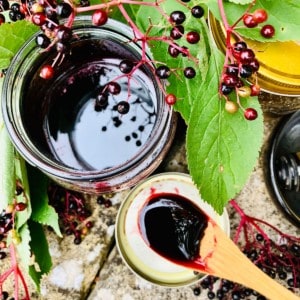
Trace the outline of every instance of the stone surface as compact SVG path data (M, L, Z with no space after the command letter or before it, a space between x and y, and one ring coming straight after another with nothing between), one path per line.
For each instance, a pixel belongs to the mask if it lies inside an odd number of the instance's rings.
M259 99L262 109L266 112L275 114L280 115L284 115L295 111L300 109L300 97L294 97L279 95L266 93L262 92L259 97Z

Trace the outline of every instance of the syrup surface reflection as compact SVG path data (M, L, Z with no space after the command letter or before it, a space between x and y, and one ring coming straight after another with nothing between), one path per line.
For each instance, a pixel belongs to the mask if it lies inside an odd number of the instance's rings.
M153 84L149 77L141 70L136 70L128 82L128 77L121 73L119 69L120 59L105 59L97 61L76 69L71 69L55 81L52 88L45 94L46 101L51 104L47 115L44 121L44 129L50 149L56 158L72 168L88 170L103 170L121 165L132 159L148 140L153 128L156 118L157 107L153 100L156 96ZM117 82L121 87L121 91L117 96L105 92L105 85L112 81ZM128 114L120 114L117 110L117 104L121 101L127 101L131 104ZM95 106L97 96L102 93L107 95L107 101Z
M208 223L208 217L195 205L186 198L176 194L170 193L161 193L151 197L150 201L145 205L140 214L139 225L142 235L147 243L156 251L168 259L176 261L193 261L199 257L199 252L200 242L203 236Z

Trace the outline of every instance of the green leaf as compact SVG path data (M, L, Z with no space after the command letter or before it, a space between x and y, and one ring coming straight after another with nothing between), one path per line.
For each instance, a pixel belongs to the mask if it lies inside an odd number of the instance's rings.
M31 198L32 212L31 219L35 221L44 225L51 226L54 230L58 236L62 236L59 226L58 221L58 216L54 208L48 204L48 196L47 191L49 180L45 175L35 168L31 166L27 165L28 174L31 194Z
M11 142L6 129L4 123L1 112L0 113L0 159L0 211L6 209L7 205L13 201L15 194L16 183L15 179L14 152L14 148Z
M23 189L23 193L17 197L17 201L19 202L23 202L27 203L27 208L23 211L17 213L16 216L16 222L15 227L17 230L23 226L27 221L30 217L31 213L31 201L30 190L27 175L26 165L25 161L21 155L15 150L14 152L14 156L15 176L10 179L16 181L16 180L20 181L22 185Z
M242 35L248 38L263 42L286 41L299 41L300 21L300 2L297 0L290 0L286 1L278 0L257 0L251 11L253 11L257 8L264 8L268 13L268 20L263 24L272 24L275 29L275 36L271 39L266 39L260 35L260 30L261 26L254 28L242 28L245 26L238 26L240 27L237 31ZM243 14L249 5L240 5L230 2L225 2L223 1L226 13L226 16L230 25L234 24ZM217 1L213 0L208 0L207 5L217 19L221 20Z
M10 23L5 23L0 26L0 37L1 35L0 44L0 69L4 69L8 67L12 58L17 52L29 37L34 33L38 31L38 27L27 21L23 20L19 21Z
M18 257L20 260L23 266L27 268L31 263L31 250L29 244L31 239L30 234L29 228L27 223L20 228L19 227L18 235L20 239L20 243L17 244L16 247L18 255Z
M243 107L253 107L259 112L259 118L254 121L249 121L245 120L241 108L236 114L230 114L225 111L224 107L225 101L220 99L218 92L219 80L224 60L224 56L216 49L211 58L208 73L205 81L201 86L192 110L187 131L187 156L188 164L191 175L201 194L202 198L213 206L217 212L221 214L226 203L240 191L246 182L257 161L260 148L262 144L263 130L263 124L262 113L258 101L251 99L242 100Z
M40 282L43 274L47 274L51 270L52 264L51 257L49 251L48 244L43 228L41 224L32 221L28 222L31 235L30 248L33 254L34 259L34 263L39 266L31 265L29 267L29 274L35 283L38 290L40 290Z

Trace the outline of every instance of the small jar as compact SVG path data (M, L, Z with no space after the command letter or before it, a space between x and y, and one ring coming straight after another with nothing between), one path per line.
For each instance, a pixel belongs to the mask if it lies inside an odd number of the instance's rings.
M73 28L74 35L70 43L70 48L63 59L56 64L54 78L46 80L39 76L41 68L46 64L51 64L57 55L56 51L42 51L37 46L35 40L37 33L28 40L16 55L11 63L4 81L2 96L2 106L4 121L14 146L27 161L64 187L88 193L100 193L113 192L130 187L153 172L165 156L172 142L176 127L176 116L165 102L163 93L153 73L153 66L144 64L133 73L130 78L120 71L120 62L138 63L142 56L141 46L133 41L134 36L130 27L111 19L104 25L99 27L93 26L89 16L76 17ZM109 82L116 82L122 90L115 93L106 93ZM118 107L122 104L126 108L126 103L130 104L128 113L122 115Z
M115 232L117 248L126 265L137 275L151 283L156 285L170 287L177 287L190 285L203 278L205 275L183 267L168 260L153 250L145 241L142 236L139 226L139 214L144 206L154 194L157 195L168 193L178 195L188 200L203 211L210 217L216 221L217 223L226 233L229 237L230 231L229 217L225 208L222 215L218 215L211 206L200 198L199 193L190 176L186 174L175 172L166 172L168 173L157 174L152 176L135 186L121 205L116 220Z
M259 98L262 108L265 112L277 114L286 114L300 109L300 75L300 60L299 58L300 44L292 41L282 42L259 42L248 39L244 39L250 49L251 48L255 53L256 57L260 63L260 67L257 74L257 81L260 86L262 91ZM225 53L226 49L226 40L224 26L211 14L209 14L209 26L215 43L219 49ZM234 42L234 37L231 38Z

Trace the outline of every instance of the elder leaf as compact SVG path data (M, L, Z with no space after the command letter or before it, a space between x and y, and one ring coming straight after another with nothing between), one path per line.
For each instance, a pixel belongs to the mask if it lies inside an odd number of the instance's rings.
M38 266L32 265L29 266L29 274L36 285L37 289L40 290L40 282L43 274L47 274L51 270L52 264L51 256L49 252L48 243L45 235L44 230L41 224L29 220L28 224L30 229L31 235L30 248L34 256L35 262Z
M27 167L30 187L31 203L32 208L32 212L31 219L39 223L44 225L51 226L58 236L62 236L59 226L58 221L58 216L54 208L48 204L48 197L47 190L49 181L47 177L38 170L28 165Z
M186 144L188 165L192 177L201 194L202 198L213 206L216 211L221 214L226 203L240 191L246 182L256 163L262 143L263 131L263 121L262 114L257 98L245 99L241 101L244 107L253 107L258 111L259 117L254 121L247 121L243 116L243 111L240 109L236 114L230 114L225 111L224 107L225 101L220 99L218 92L220 74L223 65L224 57L216 48L210 60L208 75L199 89L196 99L192 108L187 131L187 140Z
M31 250L29 245L31 238L27 222L19 229L18 234L20 239L20 243L16 246L18 254L18 256L23 266L27 268L31 263Z
M16 216L16 229L18 229L23 226L27 222L30 217L31 213L31 201L30 189L28 181L26 165L25 161L21 155L15 150L14 151L14 155L15 177L11 177L11 181L12 180L16 181L17 180L22 184L23 190L22 194L16 197L18 202L24 202L26 201L27 206L25 210L17 213Z
M11 142L4 123L2 116L1 109L0 111L0 158L1 156L0 163L0 196L1 194L0 203L0 211L6 209L7 205L12 202L15 195L15 190L16 186L15 175L14 154L15 156L14 148ZM0 91L1 93L3 79L4 78L0 78Z
M0 69L6 69L9 65L12 59L17 52L25 42L33 33L37 32L39 28L28 21L24 20L10 23L5 23L0 26Z

